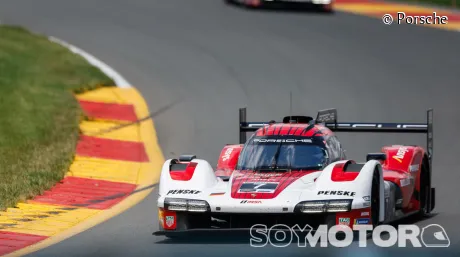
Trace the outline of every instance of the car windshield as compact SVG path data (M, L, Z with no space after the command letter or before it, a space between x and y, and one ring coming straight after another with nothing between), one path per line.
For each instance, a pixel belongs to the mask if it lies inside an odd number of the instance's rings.
M267 142L261 143L261 140L257 140L251 139L245 146L241 154L237 168L240 170L274 170L278 169L297 170L301 170L322 169L327 161L327 152L323 147L310 143L300 142L285 142ZM284 141L282 140L269 140L272 141Z

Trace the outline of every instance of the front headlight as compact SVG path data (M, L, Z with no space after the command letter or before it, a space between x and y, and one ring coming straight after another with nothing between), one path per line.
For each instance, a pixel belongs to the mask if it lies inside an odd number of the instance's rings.
M187 200L183 199L175 199L167 198L164 203L165 207L165 209L172 211L187 211Z
M320 213L325 211L326 209L327 201L312 201L308 202L304 202L297 205L299 206L301 212L316 213Z
M179 211L200 212L206 212L210 210L209 204L206 201L202 200L184 199L170 198L166 198L164 202L164 206L166 210L175 211Z
M311 213L334 212L347 212L351 210L351 208L352 200L322 200L320 201L307 201L301 202L296 206L296 210L300 212L307 213Z
M206 201L198 200L188 200L188 211L193 212L205 212L210 208L208 208L209 206L207 202Z
M333 201L329 201L327 208L327 212L346 212L351 210L351 208L352 200L331 200Z

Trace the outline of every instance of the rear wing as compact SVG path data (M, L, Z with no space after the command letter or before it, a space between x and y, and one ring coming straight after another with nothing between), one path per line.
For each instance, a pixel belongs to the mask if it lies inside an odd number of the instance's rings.
M381 132L390 133L419 133L426 134L428 156L431 164L433 153L433 109L427 110L427 118L426 123L374 123L352 122L337 122L337 109L329 109L324 110L318 111L316 119L306 116L288 116L284 118L282 123L311 123L322 124L335 132L370 132L377 133ZM273 120L268 122L247 122L246 115L246 108L239 108L240 135L239 138L240 144L244 144L246 142L247 138L246 132L251 132L271 123L281 123Z

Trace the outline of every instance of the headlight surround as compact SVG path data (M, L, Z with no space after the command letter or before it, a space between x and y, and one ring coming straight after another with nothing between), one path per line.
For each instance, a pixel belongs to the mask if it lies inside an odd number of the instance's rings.
M186 199L170 198L166 198L164 201L164 208L167 210L172 211L176 211L201 212L205 212L210 211L210 207L208 203L204 200Z
M334 201L329 201L327 208L327 212L347 212L351 210L352 200L332 200Z
M351 210L352 201L354 201L351 199L341 199L337 200L325 200L309 201L305 201L301 202L297 205L295 209L299 212L306 213L313 213L334 212L332 213L339 212L347 212Z

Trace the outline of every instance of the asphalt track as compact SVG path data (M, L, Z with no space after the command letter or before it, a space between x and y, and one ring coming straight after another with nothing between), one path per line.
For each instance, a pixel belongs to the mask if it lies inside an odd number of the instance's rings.
M259 121L278 119L289 113L289 91L293 93L293 113L314 115L318 109L334 107L339 109L339 121L424 122L427 108L435 108L434 184L437 188L436 216L417 223L421 225L436 223L443 225L451 240L450 252L443 249L428 249L321 248L252 248L245 242L211 240L173 244L164 238L150 235L157 229L156 191L137 206L106 222L49 248L36 252L30 256L250 256L255 254L293 256L312 254L328 256L354 256L358 254L368 256L405 255L409 256L456 255L460 250L460 203L458 199L460 175L458 168L458 131L460 127L459 102L460 33L410 26L383 26L381 20L341 13L331 16L308 12L272 11L252 11L226 6L219 0L90 0L69 1L57 0L1 0L0 5L0 20L4 23L24 25L33 30L58 37L74 44L97 56L120 72L142 92L153 113L167 106L167 110L157 115L154 120L163 152L167 158L183 153L193 153L215 164L223 144L238 142L238 107L248 106L248 119ZM378 151L383 144L425 144L424 136L389 135L381 136L340 134L340 138L350 157L363 161L366 152Z

